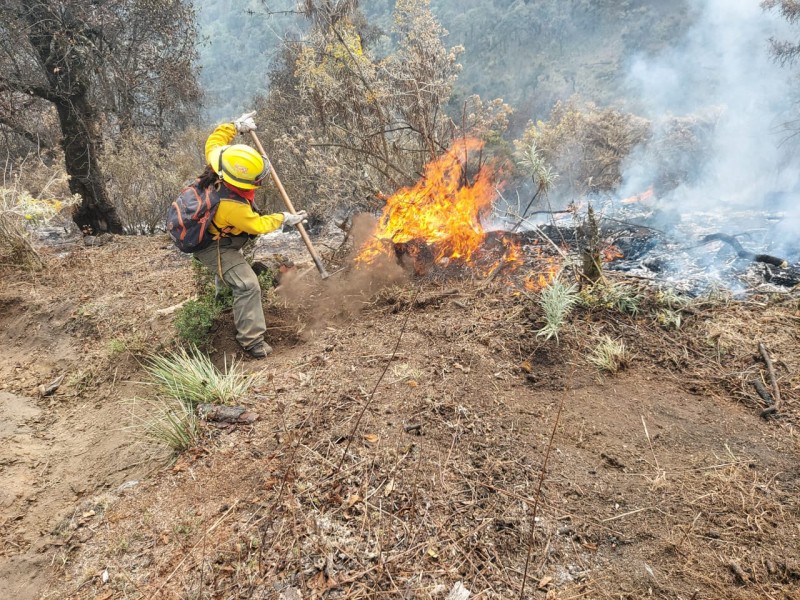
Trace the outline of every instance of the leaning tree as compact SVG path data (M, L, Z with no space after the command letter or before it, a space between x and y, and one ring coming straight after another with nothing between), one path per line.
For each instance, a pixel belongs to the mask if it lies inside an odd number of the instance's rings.
M191 3L183 0L4 0L0 18L0 124L23 139L34 139L30 115L55 110L71 192L81 197L82 201L73 218L79 227L97 232L122 232L122 224L108 196L98 158L105 133L124 135L129 130L148 130L165 136L183 125L186 117L195 111L200 94L196 83L195 18Z

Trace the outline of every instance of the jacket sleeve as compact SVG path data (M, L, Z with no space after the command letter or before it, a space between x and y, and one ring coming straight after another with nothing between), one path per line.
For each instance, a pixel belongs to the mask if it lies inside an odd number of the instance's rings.
M237 134L236 126L232 123L225 123L216 127L214 131L208 137L205 144L205 151L206 161L210 164L209 154L214 148L227 145L231 143Z
M249 204L241 202L234 202L222 201L220 205L214 222L219 228L232 227L248 234L255 235L268 233L281 227L284 219L282 213L263 215L256 213Z

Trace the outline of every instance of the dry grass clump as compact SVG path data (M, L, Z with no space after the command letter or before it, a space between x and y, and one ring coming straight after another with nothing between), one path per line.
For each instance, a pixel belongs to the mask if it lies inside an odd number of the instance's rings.
M200 432L199 419L191 402L181 399L170 397L158 397L137 403L138 413L133 414L137 422L136 427L141 429L147 438L166 446L174 453L180 453L196 445Z
M9 187L0 187L0 261L5 265L35 270L44 267L44 262L32 243L32 232L35 227L46 224L61 211L64 205L61 201L35 198L17 183Z
M218 371L208 355L194 348L187 350L183 348L170 354L154 356L145 364L145 369L157 391L161 395L179 399L187 402L194 406L203 403L218 403L227 404L238 400L244 396L252 383L252 378L245 374L240 364L233 360L226 368L224 372Z
M0 187L0 264L32 270L37 270L43 267L44 263L33 243L33 232L39 227L61 224L66 213L75 200L69 193L66 174L60 166L60 160L54 159L46 162L40 155L31 154L6 167L3 174L4 180Z
M246 394L252 383L252 377L245 375L239 364L233 362L222 372L215 367L208 355L193 348L189 351L182 349L171 354L152 356L144 367L156 392L155 397L142 401L135 399L131 406L136 425L149 438L170 448L173 452L178 453L194 446L200 433L199 420L196 411L198 405L204 403L229 403L239 400Z
M30 232L25 228L24 223L18 214L12 210L0 209L0 262L4 266L12 266L35 270L43 267L43 262L39 254L33 246L30 239Z
M593 350L588 360L601 371L614 374L623 369L630 363L630 354L623 341L613 339L608 336L604 336L600 342Z

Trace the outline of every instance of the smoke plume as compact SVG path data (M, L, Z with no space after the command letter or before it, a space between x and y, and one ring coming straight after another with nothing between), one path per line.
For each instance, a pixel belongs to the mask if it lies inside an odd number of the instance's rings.
M664 201L683 213L698 210L728 213L739 210L788 211L781 228L797 233L798 199L800 195L800 169L790 146L795 143L785 125L797 111L792 70L777 63L771 53L770 39L792 39L791 27L778 14L763 11L756 0L693 0L698 19L685 37L659 56L639 56L633 60L628 81L632 93L639 99L647 117L657 124L669 115L715 114L717 119L710 142L710 150L699 164L695 164L690 182L672 191ZM638 193L650 186L656 168L643 153L634 153L626 168L621 196ZM656 124L655 136L665 134Z

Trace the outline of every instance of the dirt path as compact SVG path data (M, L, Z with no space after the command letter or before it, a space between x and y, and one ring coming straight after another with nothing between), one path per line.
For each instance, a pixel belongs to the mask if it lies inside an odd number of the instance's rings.
M171 275L172 263L153 253L157 241L121 241L111 247L89 249L78 246L53 264L53 270L33 277L6 277L0 292L0 328L5 342L0 346L0 566L0 598L38 599L58 562L59 551L84 543L90 534L84 531L73 537L62 533L73 530L83 503L101 493L146 476L158 463L129 428L130 421L125 401L140 393L140 387L128 381L138 368L128 352L113 353L110 344L116 338L121 345L135 342L129 323L133 319L138 327L153 327L141 318L152 301L168 307ZM60 379L61 383L52 395L42 397L39 388ZM128 263L127 276L118 276ZM126 318L116 316L131 311Z
M100 518L100 532L68 561L63 584L49 598L85 586L68 597L90 599L110 591L122 598L193 596L255 598L301 593L302 597L400 597L443 598L457 581L486 598L519 597L529 544L533 545L526 597L537 598L796 598L800 572L796 559L800 505L800 449L792 426L766 422L748 407L697 389L687 374L654 366L653 352L666 349L658 331L652 341L639 333L638 357L630 370L610 378L588 368L579 344L533 345L526 366L519 368L527 350L509 347L525 337L524 322L511 319L515 300L464 294L410 307L402 297L377 302L354 319L332 322L308 336L275 342L276 352L262 363L250 364L262 378L248 406L262 416L251 428L208 428L198 450L183 455L174 468L111 504ZM385 367L405 321L402 343L361 423L340 471L336 470L370 389ZM555 426L555 435L541 496L536 500L541 467ZM533 542L529 534L534 503L538 508ZM106 569L112 579L104 586L96 574ZM225 333L214 344L225 348ZM558 427L554 420L563 401Z

